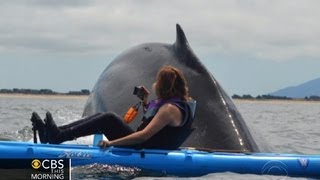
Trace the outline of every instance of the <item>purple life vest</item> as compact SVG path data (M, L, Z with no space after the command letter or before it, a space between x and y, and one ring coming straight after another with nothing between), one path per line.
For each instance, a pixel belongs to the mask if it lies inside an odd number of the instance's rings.
M178 149L181 145L192 132L194 130L191 127L193 119L193 113L187 102L183 101L179 98L171 98L173 99L161 100L154 100L149 103L149 105L140 125L137 129L138 132L143 129L151 122L153 118L161 107L165 104L169 103L174 105L179 108L181 112L183 117L183 121L180 126L175 127L167 125L157 133L145 142L138 147L141 148L146 148L169 149Z

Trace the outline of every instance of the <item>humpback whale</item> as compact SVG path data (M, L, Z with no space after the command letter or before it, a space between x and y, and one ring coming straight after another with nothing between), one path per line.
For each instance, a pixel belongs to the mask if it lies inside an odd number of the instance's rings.
M185 75L188 82L190 96L197 101L196 113L193 125L195 130L182 145L188 147L205 148L245 152L258 152L259 149L250 132L249 129L231 99L213 76L206 68L192 50L182 29L178 23L176 26L176 40L173 44L159 43L146 43L129 48L119 55L107 66L98 79L89 96L83 112L83 116L91 115L100 112L113 111L121 115L125 114L129 106L134 105L138 100L132 93L133 88L138 85L143 85L151 90L157 73L160 68L165 65L171 65L180 69ZM138 117L130 126L134 128L138 126L142 113ZM152 99L156 97L153 91L148 98Z

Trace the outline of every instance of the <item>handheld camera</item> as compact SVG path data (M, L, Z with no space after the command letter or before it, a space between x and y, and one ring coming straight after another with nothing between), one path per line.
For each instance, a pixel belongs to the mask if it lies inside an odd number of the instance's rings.
M145 89L141 86L138 86L134 87L134 89L133 94L137 96L139 99L143 100L144 97L147 93Z

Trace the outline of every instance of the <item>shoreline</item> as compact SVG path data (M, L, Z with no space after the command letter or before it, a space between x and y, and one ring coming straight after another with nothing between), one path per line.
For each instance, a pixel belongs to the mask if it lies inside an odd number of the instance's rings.
M0 93L0 98L32 98L51 99L81 99L85 100L86 99L90 96L88 95L79 95L59 94L32 94L14 93ZM284 103L289 102L287 103L293 102L297 102L297 103L301 102L308 103L320 103L320 101L313 100L297 99L232 99L232 101L237 102L266 102L275 103L280 102Z
M0 98L33 98L50 99L82 99L84 100L88 98L90 96L88 95L76 95L58 94L31 94L13 93L0 93Z
M320 103L320 101L316 100L312 100L298 99L231 99L235 102L256 102L273 103Z

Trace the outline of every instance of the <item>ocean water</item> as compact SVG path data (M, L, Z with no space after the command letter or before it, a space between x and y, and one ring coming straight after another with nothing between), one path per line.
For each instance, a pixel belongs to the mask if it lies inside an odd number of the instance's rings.
M311 154L320 154L320 102L292 101L234 101L247 124L258 139L271 147L271 152L288 153ZM81 117L82 111L86 101L86 97L40 96L10 95L0 95L0 137L22 141L30 141L33 136L31 128L30 117L32 112L37 111L43 118L46 111L50 111L58 124L65 124L73 121ZM129 179L133 178L138 179L180 179L177 177L170 177L141 173L139 169L116 166L96 165L77 167L72 170L72 175L73 179ZM231 173L217 173L195 178L182 178L185 179L283 179L306 179L304 178L295 178L272 176L243 175Z

